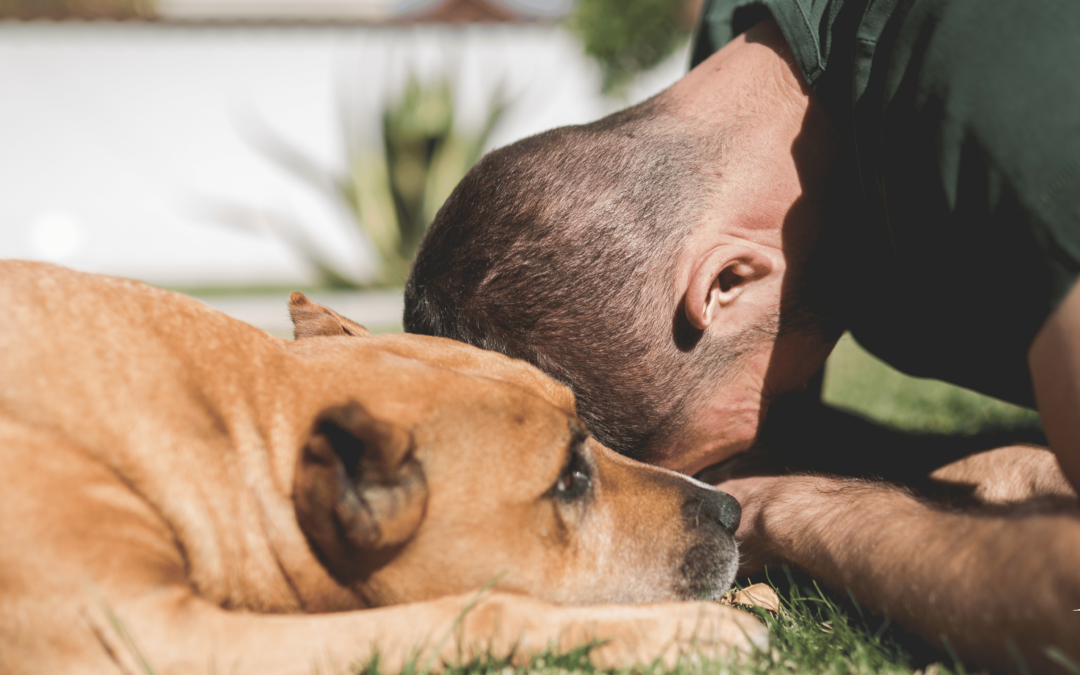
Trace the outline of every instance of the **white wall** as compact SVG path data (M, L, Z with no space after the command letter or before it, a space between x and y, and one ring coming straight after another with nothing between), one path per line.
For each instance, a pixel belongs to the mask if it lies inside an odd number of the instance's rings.
M461 123L479 120L489 91L504 79L516 104L490 141L494 147L554 126L593 120L619 106L598 95L599 71L581 55L579 45L559 29L544 27L478 27L454 31L434 28L188 27L146 24L0 24L0 256L51 260L82 269L181 285L304 282L308 271L272 236L223 226L221 208L241 207L247 213L277 214L301 221L318 233L321 244L361 273L371 265L347 216L261 155L253 138L260 127L270 128L321 164L332 168L344 162L343 122L361 138L375 139L377 109L399 89L409 68L428 75L446 70L457 83ZM684 51L641 80L631 91L629 102L640 100L673 82L685 68Z

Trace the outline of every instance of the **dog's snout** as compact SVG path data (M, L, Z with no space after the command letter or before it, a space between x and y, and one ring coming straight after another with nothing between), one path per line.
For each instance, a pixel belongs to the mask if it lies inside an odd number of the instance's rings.
M735 498L728 494L723 492L719 492L718 518L722 526L733 534L737 529L741 520L741 507L739 503Z
M741 507L735 498L721 491L711 488L695 488L694 493L683 504L683 514L688 525L697 528L709 522L716 523L732 534L737 530L741 519Z
M733 497L710 486L698 484L692 486L692 491L683 504L683 516L690 533L692 545L687 549L681 569L681 580L676 585L676 595L683 599L719 598L732 585L738 566L738 555L734 535L741 518L741 507Z

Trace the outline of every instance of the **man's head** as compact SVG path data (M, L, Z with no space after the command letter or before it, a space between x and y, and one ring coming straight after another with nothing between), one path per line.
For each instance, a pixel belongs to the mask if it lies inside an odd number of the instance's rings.
M769 396L804 383L825 358L819 352L806 359L808 341L782 340L798 348L775 349L800 314L787 305L781 322L780 302L799 297L790 270L800 277L813 233L802 225L794 238L786 230L791 215L815 211L815 199L802 199L808 177L793 165L806 100L774 43L783 41L777 31L741 41L740 50L724 49L659 97L590 124L552 130L490 153L467 174L438 213L421 246L406 288L405 330L452 338L529 361L575 390L580 417L604 444L630 456L690 472L749 446Z
M581 415L598 439L625 454L641 457L667 441L692 411L696 384L715 383L737 360L746 339L727 341L710 361L699 358L703 334L683 321L670 271L709 201L723 139L699 136L665 110L663 102L653 100L588 125L555 129L488 154L464 179L436 217L421 248L406 288L405 330L453 338L527 360L571 386L577 396Z

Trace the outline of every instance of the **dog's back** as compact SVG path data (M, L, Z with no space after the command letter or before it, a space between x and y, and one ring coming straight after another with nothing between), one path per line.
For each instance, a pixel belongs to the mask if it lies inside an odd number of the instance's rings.
M260 509L248 490L222 490L222 480L207 480L207 468L240 476L245 470L235 449L245 433L255 433L242 410L250 401L251 359L272 362L280 352L270 335L214 312L197 301L135 282L84 274L49 265L8 260L0 264L0 304L5 314L5 329L0 332L0 450L5 466L0 516L0 574L5 602L22 610L0 612L0 651L14 664L21 649L61 656L74 650L55 644L43 652L39 643L51 640L44 624L58 626L68 640L90 644L88 654L105 655L87 621L101 630L103 614L89 618L64 598L106 596L108 590L141 583L164 590L157 602L167 602L170 586L181 593L193 583L206 598L268 611L297 611L298 605L260 528ZM249 537L219 536L236 530L253 532ZM223 516L233 521L234 527L217 527Z

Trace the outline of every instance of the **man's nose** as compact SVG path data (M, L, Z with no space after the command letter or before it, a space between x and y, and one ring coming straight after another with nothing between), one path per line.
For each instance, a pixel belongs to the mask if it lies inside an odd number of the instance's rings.
M722 526L729 531L734 534L740 524L741 518L741 506L735 498L724 492L719 491L718 518Z

